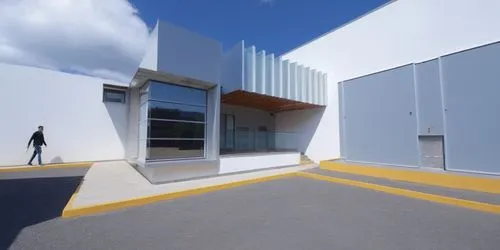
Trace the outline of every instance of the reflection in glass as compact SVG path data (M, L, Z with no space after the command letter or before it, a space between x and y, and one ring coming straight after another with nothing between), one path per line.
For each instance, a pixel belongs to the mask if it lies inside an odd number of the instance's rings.
M189 158L200 158L205 156L204 148L205 144L205 126L207 110L207 94L206 90L186 87L168 83L149 81L149 86L142 90L143 94L142 99L146 99L147 108L141 107L141 114L145 109L147 122L147 145L146 147L148 160Z
M116 90L112 89L104 89L104 101L107 102L112 102L125 103L126 93L125 91Z
M150 81L150 98L155 100L159 100L171 102L183 103L188 104L205 106L207 105L206 94L205 90L186 87L177 85L161 83L160 82Z
M193 106L180 104L160 102L156 101L149 101L149 117L152 118L164 119L175 120L194 121L203 122L205 121L205 117L206 107Z
M148 158L153 160L162 159L190 158L197 157L204 157L204 140L154 140L150 139L148 143Z
M168 121L150 120L150 133L149 138L189 138L204 139L204 132L205 126L201 123L180 122L174 121Z

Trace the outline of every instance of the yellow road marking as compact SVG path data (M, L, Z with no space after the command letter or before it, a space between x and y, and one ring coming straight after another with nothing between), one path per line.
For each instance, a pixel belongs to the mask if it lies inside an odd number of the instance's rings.
M301 172L296 175L308 178L330 182L346 185L364 188L396 195L417 199L429 201L444 204L462 207L479 211L500 214L500 206L491 204L467 200L460 199L444 196L425 193L404 189L385 186L381 185L358 181L327 176L305 172Z
M446 173L436 173L412 170L408 169L398 169L390 168L365 166L326 161L322 161L320 164L320 168L326 170L342 172L347 173L389 179L393 180L410 182L428 185L457 189L469 190L474 191L500 194L500 178L486 178Z
M78 193L79 186L71 197L62 213L62 218L69 218L94 214L132 207L150 204L157 202L190 196L247 185L280 179L290 177L301 177L363 188L405 197L423 200L466 208L479 211L500 214L500 206L481 202L466 200L403 189L347 179L333 177L317 174L305 172L297 172L293 173L289 173L263 177L247 180L239 181L211 186L193 189L170 193L139 197L132 199L99 204L90 206L80 207L73 207L73 203Z
M93 214L131 207L145 205L160 201L170 200L183 197L197 195L220 190L228 189L241 186L279 179L287 177L295 176L294 172L276 175L263 177L240 181L193 189L170 193L140 197L132 199L99 204L85 207L73 207L73 202L77 192L74 193L67 204L62 213L62 218L68 218Z
M68 168L76 168L91 167L93 164L93 162L79 162L77 163L73 163L55 164L51 164L40 166L27 166L5 167L0 167L0 173L19 172L35 171L51 169Z

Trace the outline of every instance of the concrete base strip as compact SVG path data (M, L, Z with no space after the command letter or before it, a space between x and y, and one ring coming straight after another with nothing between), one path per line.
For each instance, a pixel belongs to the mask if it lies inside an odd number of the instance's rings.
M160 201L170 200L183 197L197 195L214 191L233 188L235 187L269 181L287 177L295 176L295 173L288 173L271 176L268 176L234 182L198 188L163 194L150 196L140 197L132 199L99 204L90 206L80 207L73 207L73 202L78 192L75 192L63 211L62 216L63 218L67 218L87 215L105 212L129 207L145 205Z
M4 167L0 167L0 173L24 172L33 171L37 171L51 169L72 168L88 168L92 166L94 162L79 162L77 163L73 163L55 164L51 164L40 166L24 166Z
M399 181L403 181L455 189L459 189L496 194L500 194L500 178L494 178L480 177L465 175L446 173L436 173L416 170L391 168L387 167L374 167L328 161L323 161L319 163L321 169L360 175L376 177Z
M345 179L304 172L299 172L301 173L296 173L296 175L308 178L336 183L346 185L357 187L364 188L396 195L417 199L429 201L443 204L457 206L479 211L500 214L500 206L491 204L473 201L454 198L450 197L431 194L425 193L404 189L385 186L369 183Z

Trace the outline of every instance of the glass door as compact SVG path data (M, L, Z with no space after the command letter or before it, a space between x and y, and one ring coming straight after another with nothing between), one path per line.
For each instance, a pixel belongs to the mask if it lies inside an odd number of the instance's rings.
M235 116L233 115L226 115L225 124L226 131L225 138L225 145L228 150L232 151L234 150L235 132Z

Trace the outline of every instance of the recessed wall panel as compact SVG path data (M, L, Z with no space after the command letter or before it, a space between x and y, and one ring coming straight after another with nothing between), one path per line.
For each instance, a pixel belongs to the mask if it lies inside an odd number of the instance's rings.
M442 57L441 66L443 89L445 104L445 149L446 165L449 169L500 174L500 164L498 164L498 155L500 151L500 94L500 43L494 44Z
M444 133L443 128L443 114L439 68L439 63L438 59L418 64L415 64L415 71L416 87L418 110L418 127L419 135L441 135Z
M395 69L347 81L342 84L342 92L344 123L343 129L345 141L344 149L347 153L347 160L364 162L408 166L418 166L419 160L418 150L417 125L415 106L414 77L413 64Z

